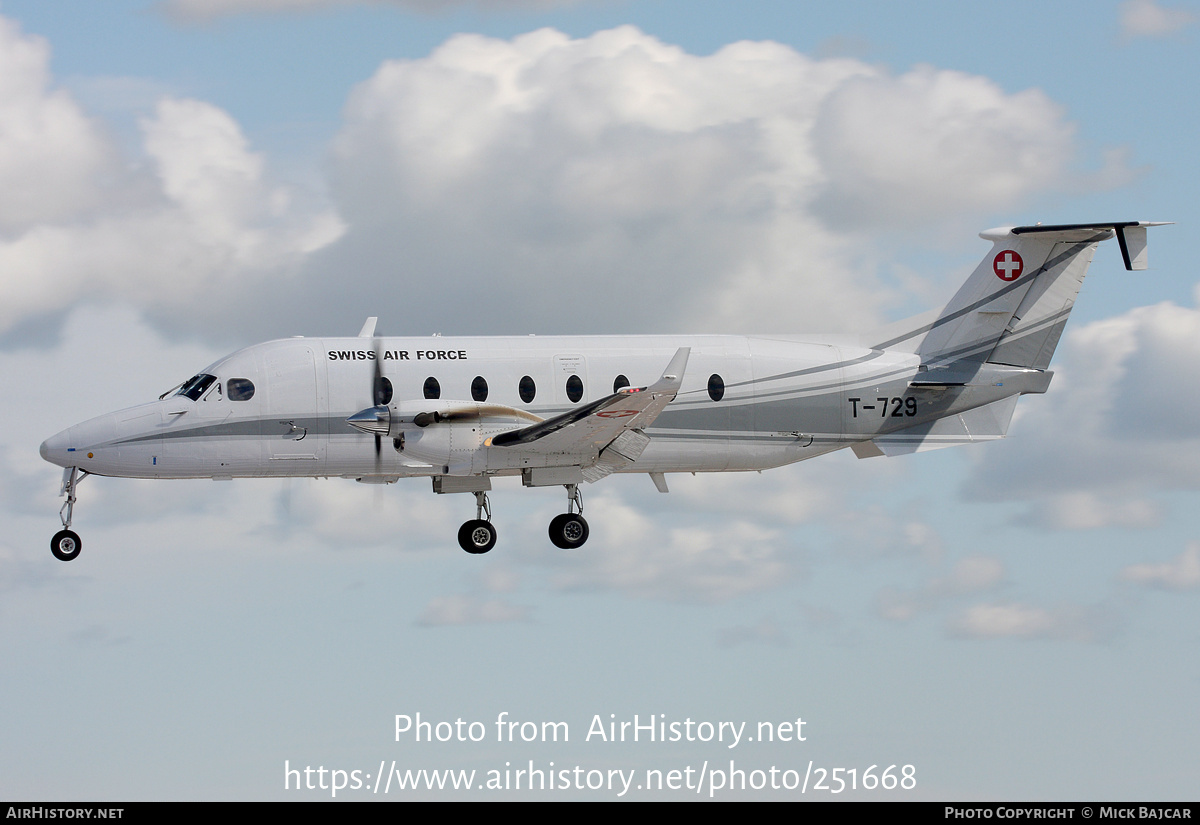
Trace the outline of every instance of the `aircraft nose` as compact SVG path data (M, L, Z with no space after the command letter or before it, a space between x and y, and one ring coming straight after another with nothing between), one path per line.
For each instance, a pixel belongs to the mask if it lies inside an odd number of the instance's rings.
M45 440L40 446L39 451L42 458L47 461L62 466L69 466L67 457L70 445L70 438L69 431L65 430Z

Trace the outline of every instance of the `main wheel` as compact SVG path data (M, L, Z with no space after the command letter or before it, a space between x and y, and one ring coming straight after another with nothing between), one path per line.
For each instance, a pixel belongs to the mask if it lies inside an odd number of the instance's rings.
M481 554L486 553L494 547L497 539L496 529L490 522L482 520L471 520L464 523L460 528L458 535L458 541L463 550L472 554Z
M555 517L551 522L549 528L549 536L551 540L557 547L565 549L574 549L584 545L590 533L587 521L579 514L566 513Z
M72 561L78 556L82 548L82 543L78 535L73 531L64 529L55 534L51 541L51 552L60 561Z

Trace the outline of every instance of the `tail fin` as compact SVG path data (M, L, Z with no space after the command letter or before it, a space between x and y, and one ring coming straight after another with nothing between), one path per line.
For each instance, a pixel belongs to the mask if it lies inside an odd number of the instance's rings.
M1037 369L1047 368L1099 242L1117 235L1127 269L1146 269L1146 227L1163 224L1147 222L1111 222L1090 224L1008 227L981 232L981 236L995 245L933 323L924 328L925 335L917 349L923 365L943 373L952 373L965 381L985 362Z

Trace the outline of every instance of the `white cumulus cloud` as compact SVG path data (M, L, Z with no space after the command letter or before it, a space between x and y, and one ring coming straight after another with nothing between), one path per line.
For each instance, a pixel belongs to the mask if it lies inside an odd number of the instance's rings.
M819 205L836 220L853 224L906 223L955 214L965 209L1001 209L1013 206L1036 190L1068 184L1074 152L1073 126L1064 119L1062 109L1037 89L1010 95L985 78L923 66L897 77L876 70L847 80L829 93L813 125L815 148L830 182Z
M144 308L188 309L187 318L212 320L229 312L197 298L219 287L230 305L256 283L286 279L307 255L333 242L344 229L331 209L295 207L287 189L270 181L265 159L250 148L238 123L226 112L207 102L164 96L141 124L141 143L136 157L123 157L99 122L87 116L76 100L52 81L49 46L43 39L23 34L14 22L0 17L0 189L0 272L0 332L62 310L81 300L124 298Z
M424 59L387 61L349 97L345 125L333 145L333 193L350 229L336 254L412 299L400 323L428 324L426 307L458 302L462 329L515 332L660 330L789 331L852 329L877 320L890 293L874 277L881 263L861 230L932 222L1011 206L1036 193L1073 186L1070 169L1077 161L1073 129L1060 107L1035 89L1010 95L985 78L921 66L901 75L852 59L814 59L774 42L739 42L700 57L627 26L576 39L548 28L506 40L458 34ZM485 298L462 307L461 294Z
M1125 0L1120 7L1120 23L1122 33L1128 37L1160 37L1172 34L1193 24L1196 20L1196 14L1181 8L1163 6L1155 0Z
M993 589L1004 581L1004 567L998 559L982 556L972 556L958 560L948 575L935 578L917 589L907 590L888 588L882 591L877 598L876 606L879 616L894 621L907 621L936 607L944 601L965 595L983 592Z
M599 495L588 503L588 516L605 525L602 535L593 534L586 553L538 556L550 568L553 588L572 591L616 590L641 598L707 602L720 602L779 586L793 577L795 568L785 560L783 536L777 531L749 521L720 521L680 526L677 521L653 520L632 505L611 494Z
M1028 501L1035 519L1047 526L1066 529L1154 526L1162 517L1161 506L1148 497L1156 491L1193 490L1200 486L1200 470L1194 460L1200 445L1191 412L1200 402L1200 309L1162 302L1067 331L1065 350L1053 365L1057 375L1047 395L1023 400L1008 442L979 455L966 486L967 494L978 499ZM1162 400L1162 387L1171 387L1169 403Z
M1104 606L1087 607L1072 605L1045 607L1016 602L995 602L971 606L950 621L949 628L952 635L973 639L1055 639L1088 643L1101 642L1110 639L1118 629L1120 618L1114 611Z
M1008 94L986 78L920 66L901 75L852 59L816 59L772 42L739 42L701 57L627 26L576 39L548 28L504 40L468 34L454 36L425 58L388 61L350 93L327 169L334 208L305 201L272 180L270 159L255 151L230 113L204 101L165 96L141 123L141 145L124 159L67 93L53 88L46 44L6 23L0 33L10 69L0 88L0 180L19 193L0 206L0 267L15 275L0 285L0 331L54 313L82 297L122 298L156 314L219 327L253 317L264 300L291 330L324 333L378 313L383 332L788 332L853 330L876 324L900 293L882 278L887 263L866 231L994 211L1040 192L1072 186L1070 168L1078 162L1072 126L1058 106L1036 90ZM224 312L199 299L216 290L227 296ZM30 175L54 182L45 192L23 182Z
M223 110L201 101L164 98L153 116L141 122L146 149L157 185L113 167L109 171L120 189L111 205L96 205L67 221L44 221L0 240L0 269L12 275L0 283L0 330L83 298L126 298L142 306L181 308L191 303L193 311L215 313L218 309L206 302L193 303L197 296L224 286L227 301L256 280L278 278L298 264L309 253L337 239L343 228L334 214L294 215L290 209L286 190L270 186L264 179L262 158L250 151L238 125Z
M1168 590L1188 590L1200 588L1200 542L1191 542L1179 556L1164 563L1131 565L1122 571L1121 578L1127 581Z
M0 240L40 222L72 219L101 203L114 155L102 129L87 117L66 91L52 88L49 70L49 45L41 38L23 34L15 22L0 17L0 192Z

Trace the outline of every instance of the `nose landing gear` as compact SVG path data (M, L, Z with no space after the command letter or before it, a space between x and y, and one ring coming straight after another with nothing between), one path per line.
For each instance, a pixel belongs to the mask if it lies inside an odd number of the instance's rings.
M78 556L82 548L82 544L79 535L67 528L56 533L51 540L51 552L59 561L71 561Z
M51 540L51 553L60 561L73 561L82 550L82 543L79 535L70 529L73 516L73 507L76 500L76 490L79 483L90 474L86 470L81 473L76 466L65 468L60 495L66 495L66 500L60 510L60 518L64 529L56 533Z

